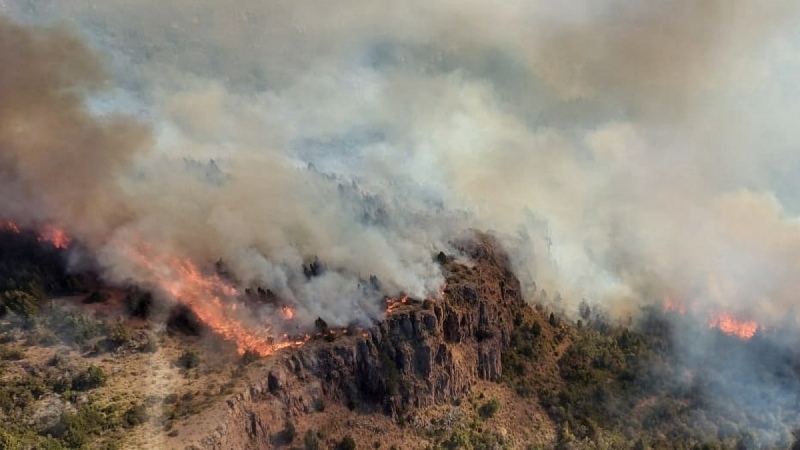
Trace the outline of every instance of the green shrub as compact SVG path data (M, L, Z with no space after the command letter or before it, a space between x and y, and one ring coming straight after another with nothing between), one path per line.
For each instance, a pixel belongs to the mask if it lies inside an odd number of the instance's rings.
M87 434L81 426L77 425L70 425L65 432L62 437L63 442L70 448L83 448L87 442L89 438Z
M21 450L25 447L22 444L21 440L18 436L11 432L0 428L0 450Z
M39 312L38 301L32 294L19 290L4 291L0 297L0 312L9 311L20 317L26 321L30 321Z
M348 435L344 436L342 440L336 445L336 450L356 450L356 444L352 436L348 434Z
M191 349L186 349L178 359L176 363L179 367L187 369L198 367L200 363L200 356L195 350Z
M64 336L72 338L76 344L81 345L85 344L92 339L101 336L107 332L108 326L102 321L96 320L90 317L74 312L68 312L64 317L64 321L58 325L58 332Z
M280 431L276 437L276 440L279 445L287 445L293 442L296 437L297 432L295 426L292 421L287 419L284 425L284 429Z
M133 406L126 411L124 415L124 423L129 427L133 427L145 423L149 418L147 411L147 407L143 404L138 404Z
M122 346L128 344L132 339L131 333L121 318L120 318L114 322L114 324L109 327L108 334L108 340L114 348Z
M29 342L34 345L49 346L55 345L60 341L56 335L53 330L48 327L43 326L40 324L34 325L34 327L29 337Z
M91 365L84 372L75 377L72 381L72 389L78 391L84 391L96 388L105 385L106 381L106 375L101 366Z
M86 404L79 409L74 413L70 413L66 412L62 413L58 423L46 430L46 433L61 440L68 448L86 448L87 444L91 441L91 436L98 436L120 425L112 419L114 411L102 410L93 404Z
M541 324L537 321L535 322L534 322L531 328L532 333L533 337L537 338L541 336L542 330Z
M156 337L148 334L144 342L140 347L139 350L146 353L157 353L159 346L158 341Z
M124 299L124 302L126 309L130 315L144 319L149 318L152 309L153 303L152 295L149 293L137 291L133 291L128 293Z
M478 408L478 412L481 417L485 420L491 418L496 414L500 407L500 402L496 399L493 398Z
M309 429L304 436L304 450L319 450L320 446L319 440L316 434Z
M25 354L23 350L19 348L13 347L11 348L4 348L0 349L0 358L7 361L17 361L21 360L25 358Z
M62 351L58 351L53 354L53 356L47 361L47 365L51 367L59 367L67 363L69 359L69 353Z
M62 413L61 417L58 423L45 431L49 434L59 439L70 448L84 448L91 440L91 436L99 435L118 426L111 418L109 412L101 410L93 404L86 404L74 413Z
M464 430L455 430L447 440L443 444L444 449L456 449L469 448L471 447L470 438L468 432Z

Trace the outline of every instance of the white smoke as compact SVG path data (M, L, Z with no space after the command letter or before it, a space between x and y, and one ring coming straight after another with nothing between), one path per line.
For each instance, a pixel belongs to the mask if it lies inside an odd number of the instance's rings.
M794 2L653 1L504 2L502 9L489 2L305 2L178 0L169 1L16 1L4 8L13 19L33 24L62 23L86 40L109 67L109 74L86 99L96 121L105 122L111 111L124 112L151 128L153 136L110 141L64 153L57 144L41 146L55 166L40 174L37 164L23 165L18 137L4 133L3 153L14 154L16 196L0 201L1 213L59 222L98 252L110 278L130 278L112 244L141 235L160 248L210 264L221 257L242 284L264 284L314 314L351 314L362 281L376 274L386 293L404 291L420 297L437 291L442 281L432 257L458 229L480 227L502 235L524 280L561 293L575 304L585 296L623 314L642 301L660 301L666 294L711 309L725 308L769 323L793 306L800 245L795 152L800 138L793 125L799 103L793 75L799 66L800 21ZM327 276L308 281L300 268L314 256L327 266ZM36 131L65 143L75 137L39 124ZM75 80L49 82L56 89L73 88Z

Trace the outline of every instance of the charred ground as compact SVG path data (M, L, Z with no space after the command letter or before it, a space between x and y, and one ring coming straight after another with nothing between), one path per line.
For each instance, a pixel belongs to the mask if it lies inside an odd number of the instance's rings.
M585 304L579 321L566 320L553 302L525 303L504 251L486 234L458 243L462 256L437 255L447 282L442 300L407 301L370 328L331 333L273 357L236 356L233 346L214 337L189 311L159 306L146 293L98 287L90 277L74 277L64 270L63 254L26 234L0 233L2 294L0 421L0 448L448 448L795 448L792 432L799 420L800 354L771 332L743 341L723 334L689 318L652 308L643 310L640 319L623 325L603 317L601 309Z

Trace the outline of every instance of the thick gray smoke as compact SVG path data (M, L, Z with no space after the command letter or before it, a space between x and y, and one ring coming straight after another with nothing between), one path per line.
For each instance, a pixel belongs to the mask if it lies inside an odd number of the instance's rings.
M800 135L793 124L800 104L794 76L800 66L800 20L795 1L540 1L482 2L473 1L401 2L364 1L308 2L183 0L149 1L12 1L1 8L17 21L39 25L59 24L72 31L25 30L3 21L2 58L5 67L20 67L16 77L0 74L0 156L3 162L1 213L23 221L53 221L65 227L92 250L111 280L144 282L118 245L142 238L162 251L209 263L221 258L242 285L264 285L303 306L310 318L323 313L349 317L363 292L363 280L376 274L385 293L407 292L420 297L436 291L442 280L431 258L457 230L474 227L493 230L505 240L527 285L559 291L575 306L584 297L624 315L643 301L660 301L666 297L713 312L721 309L769 323L793 309L800 286L800 239L798 183L792 175L800 164ZM316 256L326 267L325 275L307 280L300 269ZM106 76L78 39L85 40L108 68Z

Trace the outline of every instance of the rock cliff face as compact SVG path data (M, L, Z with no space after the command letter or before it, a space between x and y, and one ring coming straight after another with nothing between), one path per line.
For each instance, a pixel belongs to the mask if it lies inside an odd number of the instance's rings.
M498 381L502 375L501 352L509 342L515 316L524 305L518 281L511 271L507 256L490 236L481 235L460 244L462 252L472 259L466 264L439 255L447 282L442 300L407 303L388 314L385 320L355 336L342 337L332 342L315 341L303 347L276 357L264 371L263 376L246 391L227 400L227 409L214 432L189 449L271 448L280 441L285 419L311 413L331 402L341 403L352 409L385 414L398 419L413 409L452 401L466 395L477 380Z

